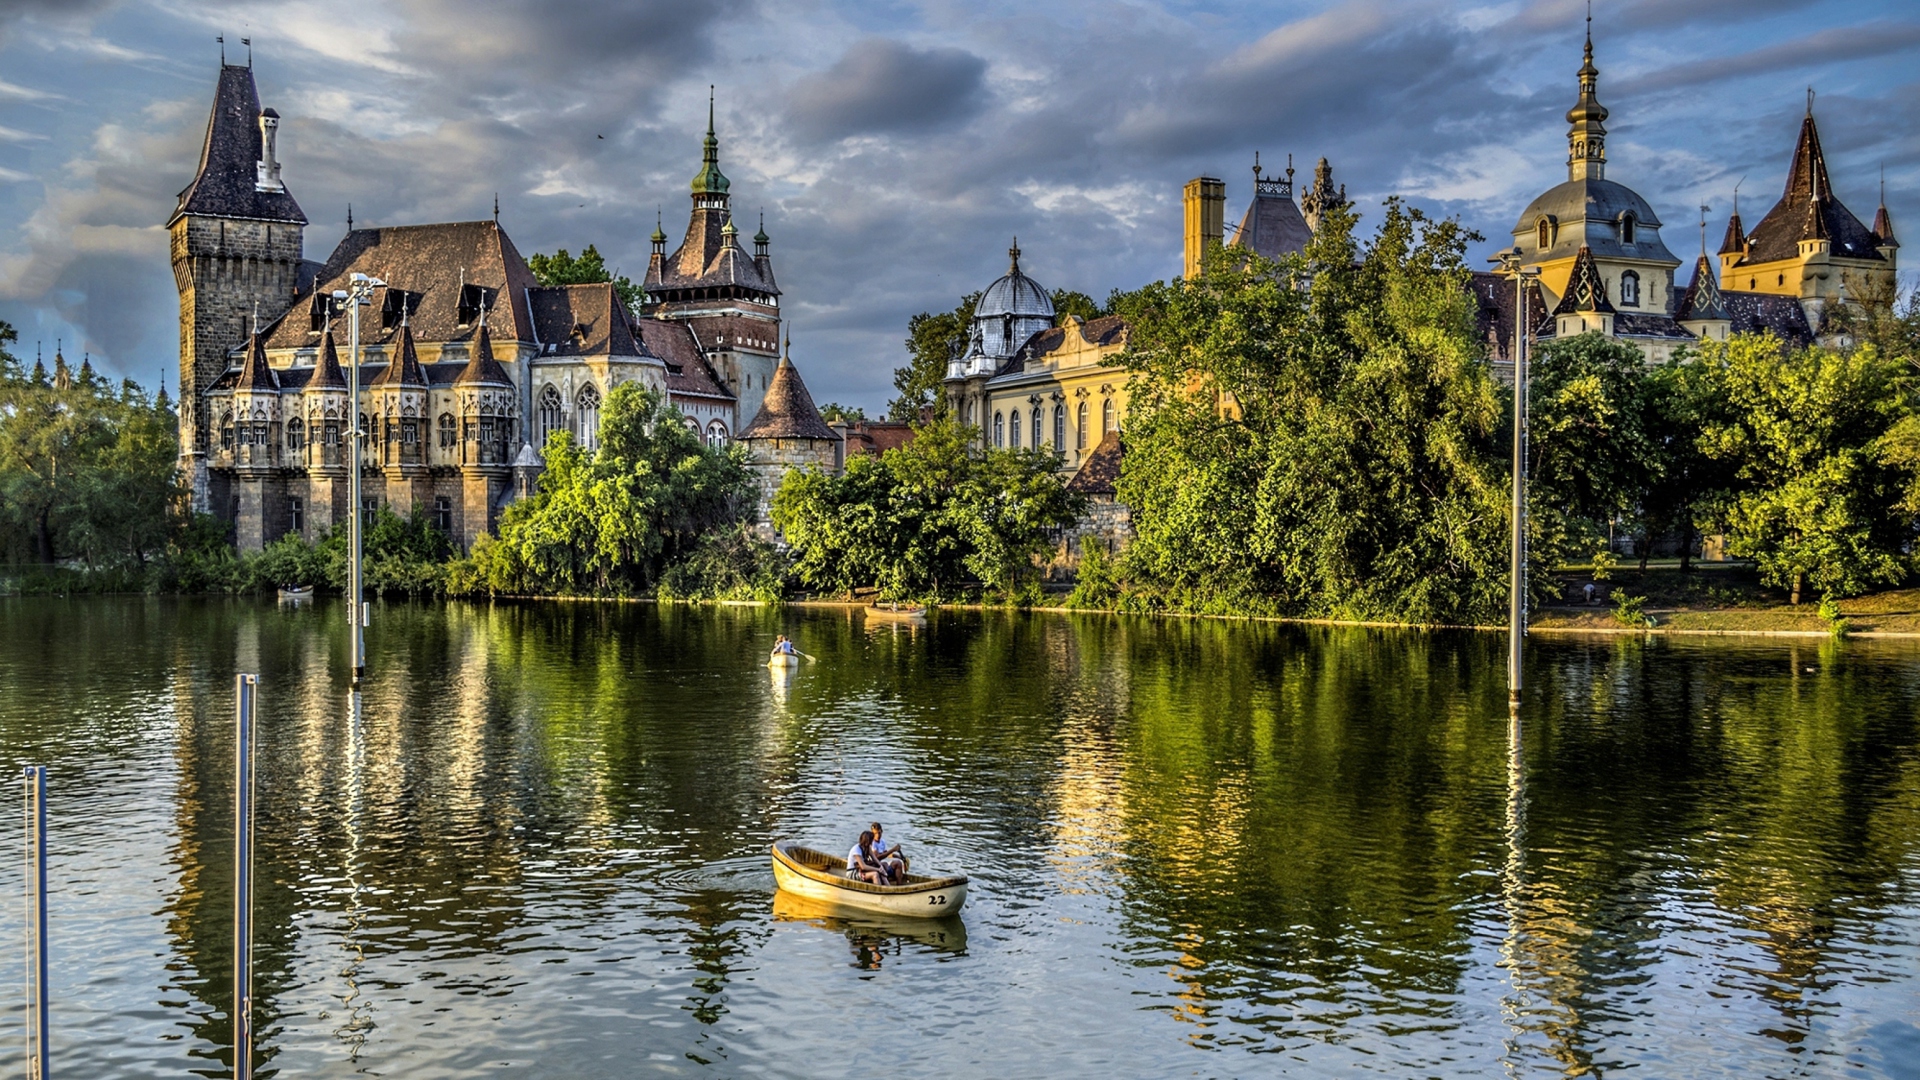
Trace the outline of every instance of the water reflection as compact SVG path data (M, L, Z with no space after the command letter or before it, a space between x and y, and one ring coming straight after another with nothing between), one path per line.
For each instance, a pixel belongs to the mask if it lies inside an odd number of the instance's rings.
M1304 1071L1395 1075L1584 1074L1658 1061L1662 1075L1884 1074L1914 1039L1920 948L1920 664L1907 650L1864 642L1795 646L1618 641L1542 643L1525 728L1503 723L1500 641L1481 637L944 610L923 626L869 624L855 613L594 605L386 606L379 613L361 715L348 712L340 606L0 599L0 743L12 760L54 763L55 1051L77 1075L223 1075L229 1063L232 672L257 667L261 678L256 944L262 1075L635 1075L783 1071L799 1052L824 1075L853 1071L834 1035L855 1011L938 1037L964 1071L1067 1075L1267 1072L1276 1053ZM765 848L776 837L840 842L877 817L928 866L967 871L975 883L962 919L903 925L800 907L773 892ZM820 660L790 674L762 666L781 630Z

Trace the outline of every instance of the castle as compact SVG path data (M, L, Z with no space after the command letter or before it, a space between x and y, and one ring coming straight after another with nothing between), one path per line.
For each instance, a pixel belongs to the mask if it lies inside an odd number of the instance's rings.
M607 393L635 381L667 396L691 429L713 444L745 440L754 467L777 483L796 436L759 433L806 431L806 454L834 461L838 444L814 447L824 427L792 364L780 361L781 303L764 226L744 251L730 209L730 182L721 171L711 109L686 237L671 255L656 223L640 312L629 311L611 283L543 287L497 220L350 229L324 263L304 258L305 217L286 184L275 149L280 116L261 106L251 67L222 63L198 170L168 222L180 308L180 464L195 508L231 523L241 550L255 550L285 534L311 538L347 517L352 431L361 430L362 513L426 514L463 549L492 527L505 504L530 492L548 434L563 430L591 448ZM345 311L334 297L359 273L381 281L359 318L362 399L357 414L348 401ZM774 415L759 415L775 390Z

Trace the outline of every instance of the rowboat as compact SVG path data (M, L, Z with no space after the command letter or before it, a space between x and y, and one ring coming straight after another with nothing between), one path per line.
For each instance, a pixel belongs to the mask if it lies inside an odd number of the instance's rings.
M867 618L871 620L914 622L924 622L927 616L927 610L923 605L909 604L889 604L870 604L865 610Z
M796 654L791 654L775 652L770 655L767 666L771 668L788 668L797 667L801 661L801 657Z
M294 601L309 600L314 596L314 590L312 586L283 586L278 589L278 598L282 600Z
M849 875L842 858L786 840L772 845L772 866L778 888L812 900L856 910L900 917L936 918L957 913L965 901L968 879L965 875L931 876L908 873L904 885L878 886Z
M968 946L965 921L957 917L931 918L910 918L852 910L842 905L814 900L777 890L772 903L772 918L779 923L800 923L844 934L857 953L897 941L907 941L942 953L964 953Z

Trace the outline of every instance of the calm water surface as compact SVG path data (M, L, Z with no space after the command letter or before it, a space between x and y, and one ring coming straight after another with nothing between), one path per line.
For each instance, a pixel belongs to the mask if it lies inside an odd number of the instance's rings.
M231 993L232 675L260 673L257 968L263 1076L1383 1076L1590 1075L1920 1077L1920 647L1859 642L1536 640L1518 746L1505 719L1501 638L1011 614L943 613L922 630L872 626L841 612L594 605L386 606L375 615L364 720L357 734L344 713L345 629L338 604L287 610L256 602L0 599L0 756L50 765L54 1066L65 1077L227 1076ZM918 925L843 918L775 896L765 848L783 836L842 850L875 817L928 868L964 868L975 884L962 916ZM782 628L820 660L784 679L758 665ZM19 941L19 903L8 902L0 940ZM22 999L12 978L4 1022L20 1031ZM3 1039L0 1070L19 1068L19 1039ZM19 896L19 865L7 858L0 890Z

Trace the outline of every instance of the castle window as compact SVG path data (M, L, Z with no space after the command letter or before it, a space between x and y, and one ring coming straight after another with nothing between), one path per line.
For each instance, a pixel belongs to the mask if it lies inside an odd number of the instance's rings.
M1635 216L1630 212L1622 214L1620 222L1620 235L1622 244L1635 244L1636 226Z
M1004 446L1005 425L1004 414L996 412L994 416L993 427L993 443L996 448ZM230 441L230 429L227 433L228 441Z
M1055 403L1053 414L1053 445L1057 455L1064 456L1066 445L1066 412L1064 404Z
M322 436L324 446L337 446L340 442L340 427L338 422L330 420L324 423Z
M1551 244L1551 229L1549 221L1543 217L1537 224L1537 247L1543 251L1549 248Z
M401 441L403 445L414 446L419 443L418 430L418 421L411 419L404 419L400 422L401 430Z
M304 507L303 500L299 497L290 497L288 501L288 515L290 532L297 534L304 534Z
M437 529L446 534L450 534L453 526L452 503L450 496L436 496L434 502L434 524Z
M540 426L540 439L544 446L553 432L564 429L564 403L558 391L553 385L549 384L541 392L538 415Z
M473 284L467 284L462 289L457 309L458 324L464 326L473 323L482 310L493 310L496 290Z
M450 413L443 413L439 418L439 445L443 448L451 448L457 444L457 433L454 418Z
M1018 410L1014 410L1010 416L1009 447L1017 449L1022 446L1022 415Z
M1103 399L1102 408L1102 437L1114 430L1114 407L1112 398Z
M362 522L364 528L371 528L375 525L378 514L379 504L378 499L369 497L362 500Z
M1640 303L1640 278L1636 272L1630 270L1623 273L1621 280L1621 301L1623 306L1637 307Z
M1042 413L1040 407L1036 406L1032 409L1031 420L1032 444L1034 449L1040 449L1043 444Z
M710 447L719 448L726 446L728 436L726 428L722 422L716 419L708 425L706 441Z
M1777 278L1777 285L1784 286L1784 273L1780 273Z
M597 432L601 399L599 392L591 383L583 386L576 396L576 414L580 443L583 448L592 449L597 446Z
M289 450L297 451L301 449L304 439L304 425L302 419L294 418L289 420L286 426L286 445Z
M1076 414L1076 449L1085 451L1087 443L1088 410L1086 401L1082 401L1077 405Z

